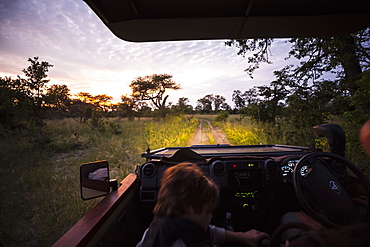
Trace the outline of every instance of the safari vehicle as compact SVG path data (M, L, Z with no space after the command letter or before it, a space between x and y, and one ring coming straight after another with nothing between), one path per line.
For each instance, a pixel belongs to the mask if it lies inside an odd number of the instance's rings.
M83 199L94 198L101 195L107 196L53 245L56 246L135 246L152 219L152 212L163 171L169 167L185 161L198 164L220 187L220 203L214 213L212 224L223 226L231 225L236 231L244 231L253 228L273 234L281 223L282 216L289 212L303 211L328 228L351 225L363 222L369 222L370 211L368 202L354 199L363 197L370 198L370 183L367 177L353 164L345 158L345 133L340 126L331 123L313 127L318 136L327 137L331 152L323 152L314 148L282 145L252 145L244 146L222 145L201 145L185 147L168 147L146 152L141 155L147 160L118 184L110 180L108 161L99 161L81 166L81 190ZM314 1L264 0L235 1L215 0L171 0L154 1L136 0L84 0L111 31L121 39L138 42L177 40L224 39L267 37L290 37L339 36L351 33L369 26L370 22L369 4L354 0L335 1L327 0ZM98 171L104 174L98 180L88 179Z

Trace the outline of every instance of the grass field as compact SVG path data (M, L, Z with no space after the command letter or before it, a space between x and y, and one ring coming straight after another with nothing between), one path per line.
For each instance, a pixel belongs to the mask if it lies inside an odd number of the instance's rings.
M96 199L89 201L84 201L80 198L79 189L79 166L84 163L99 160L108 160L111 168L111 177L120 181L130 172L134 172L135 166L144 162L140 155L149 147L155 149L165 146L185 146L198 124L196 119L189 120L181 117L173 117L164 121L153 121L149 119L141 119L140 121L110 120L96 126L88 124L80 124L72 120L49 121L47 124L42 138L34 133L21 133L15 132L1 137L0 146L0 238L5 246L50 246L59 238L101 199Z

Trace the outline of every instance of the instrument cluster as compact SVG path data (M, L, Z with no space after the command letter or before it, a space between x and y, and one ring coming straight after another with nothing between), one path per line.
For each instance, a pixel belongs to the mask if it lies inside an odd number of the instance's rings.
M300 157L289 157L281 162L280 165L282 173L282 179L284 183L291 182L293 181L293 173L296 166L300 159ZM302 166L302 167L299 172L301 176L305 176L307 174L308 168L306 165Z

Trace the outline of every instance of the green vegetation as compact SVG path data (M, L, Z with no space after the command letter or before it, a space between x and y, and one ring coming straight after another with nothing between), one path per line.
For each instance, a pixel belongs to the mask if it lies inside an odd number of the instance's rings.
M187 146L189 140L192 136L198 126L198 120L194 118L190 119L186 119L181 117L175 116L169 116L164 120L151 122L146 124L145 130L147 134L148 139L147 140L148 145L152 150L164 147L177 146Z
M0 239L8 246L50 246L59 238L97 203L100 199L95 199L91 201L84 201L80 198L79 189L79 166L84 163L99 160L108 160L111 168L111 177L120 181L130 172L134 172L135 166L144 162L140 155L149 147L154 149L166 146L186 145L198 124L196 119L189 120L184 117L172 117L162 120L143 119L133 121L112 119L103 119L97 124L92 121L85 123L80 123L72 119L47 121L43 131L43 138L39 137L38 133L31 130L14 131L3 134L0 143Z
M235 117L226 122L215 122L214 124L222 128L225 133L232 144L237 145L250 145L271 144L294 145L306 146L315 144L315 136L313 132L312 128L308 129L293 129L285 123L278 123L274 125L266 123L261 123L257 124L256 122L252 121L248 118L235 118Z
M253 131L254 129L250 122L245 119L243 121L237 122L231 122L217 123L218 126L222 127L223 130L232 144L239 145L257 145L262 143L262 141Z
M226 122L214 122L214 124L222 128L225 133L232 144L237 145L279 144L286 145L308 146L318 148L329 152L329 148L325 138L318 138L314 133L312 128L313 126L304 128L304 127L299 128L287 121L281 120L274 124L268 123L258 123L247 118L238 118L235 116ZM346 158L358 166L370 178L370 159L365 153L358 139L358 129L343 119L335 118L330 122L341 125L346 133Z
M268 123L275 127L275 123L278 125L284 123L284 126L289 126L291 130L308 129L315 125L330 121L334 116L344 119L343 124L349 126L350 141L354 140L353 132L357 132L360 126L370 119L370 90L369 86L370 74L369 44L370 38L370 28L358 32L340 37L293 38L285 41L269 38L264 38L229 40L224 44L238 49L237 54L247 58L248 64L245 70L252 78L254 72L264 63L271 64L271 52L274 42L283 42L291 47L287 55L287 63L281 68L273 72L276 79L266 83L266 85L250 88L243 92L235 89L232 96L235 106L235 113L243 114L250 117L258 123ZM300 62L293 61L290 65L288 61L291 58L296 59Z

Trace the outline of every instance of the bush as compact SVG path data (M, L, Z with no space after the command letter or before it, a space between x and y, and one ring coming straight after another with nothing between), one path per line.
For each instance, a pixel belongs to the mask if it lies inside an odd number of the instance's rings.
M219 112L215 119L215 121L220 122L225 122L229 117L229 113L226 111L221 111L223 112Z

